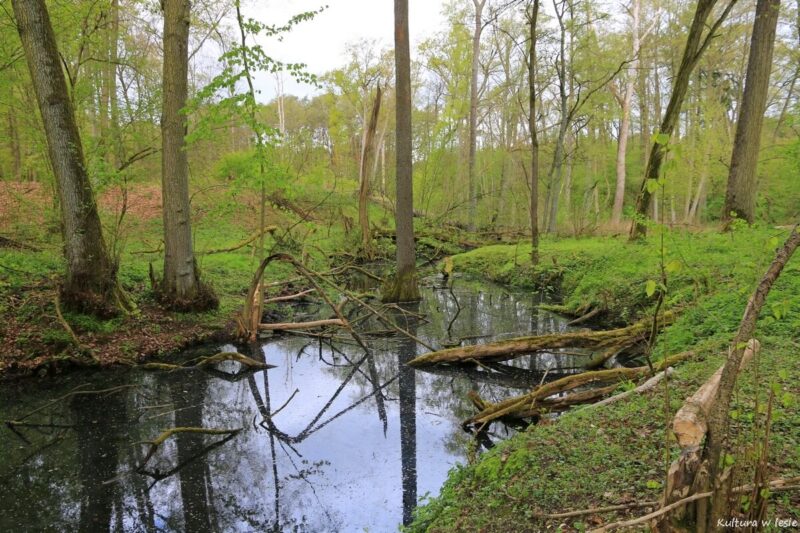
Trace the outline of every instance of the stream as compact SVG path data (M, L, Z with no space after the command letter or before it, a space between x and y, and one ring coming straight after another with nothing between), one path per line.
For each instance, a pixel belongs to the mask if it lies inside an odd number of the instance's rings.
M0 428L0 531L395 531L410 520L417 501L437 495L452 466L465 462L470 435L461 429L461 421L475 412L467 396L471 389L490 402L501 400L573 371L585 360L582 355L558 353L519 358L491 372L481 368L417 371L401 364L428 350L407 337L391 335L379 321L366 320L357 325L372 350L370 356L343 333L332 342L293 333L264 340L259 347L209 346L178 355L178 361L235 350L275 366L265 371L248 372L231 360L208 370L146 371L139 369L94 370L4 384L0 393L0 419L22 421L26 424ZM449 342L480 343L507 337L566 330L565 319L537 308L541 296L513 291L485 282L458 277L450 291L437 276L424 279L421 303L394 312L392 319L423 341L437 347ZM176 426L240 430L216 435L184 432L169 437L147 459L151 439ZM493 442L507 437L512 430L496 424L488 436ZM312 316L318 311L313 305L299 311Z

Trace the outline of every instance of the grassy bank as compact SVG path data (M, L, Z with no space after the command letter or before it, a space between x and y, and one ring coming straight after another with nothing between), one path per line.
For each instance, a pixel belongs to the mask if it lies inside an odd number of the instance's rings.
M654 355L656 359L692 348L695 357L679 366L667 387L604 407L576 409L551 422L534 426L480 456L476 462L454 469L440 496L421 507L411 531L537 531L560 526L568 530L581 530L619 517L611 513L548 520L546 514L660 498L665 469L678 453L665 429L684 400L720 366L727 343L738 326L747 298L772 258L772 251L788 232L768 229L745 229L732 234L667 232L664 236L665 264L669 264L666 303L683 311L675 324L661 332ZM481 273L497 281L528 288L557 287L563 292L565 309L577 315L600 306L606 323L630 321L651 309L655 298L646 296L647 281L660 279L661 238L652 238L645 243L627 244L622 238L547 240L543 242L541 266L529 266L530 246L491 246L454 257L455 270ZM759 360L741 376L734 407L737 446L755 442L761 433L753 426L764 418L754 414L756 396L762 411L771 387L779 392L770 451L770 478L800 475L800 415L793 406L800 387L800 360L797 356L800 319L800 258L793 259L773 289L756 332L763 345ZM800 499L795 492L773 495L769 515L800 517ZM734 454L737 468L743 473L750 458L741 448Z

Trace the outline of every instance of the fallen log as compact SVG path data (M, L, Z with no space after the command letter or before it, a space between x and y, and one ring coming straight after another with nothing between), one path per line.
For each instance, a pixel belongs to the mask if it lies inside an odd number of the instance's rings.
M487 344L457 347L432 352L419 356L408 363L410 366L419 367L443 363L459 363L475 361L501 362L520 356L542 351L549 351L565 348L580 348L606 352L611 349L628 347L632 344L646 339L652 328L652 319L648 318L627 327L604 331L587 331L560 333L516 338ZM675 313L668 311L658 318L658 327L666 326L674 321Z
M638 378L646 375L651 371L648 366L630 368L622 367L596 371L585 372L568 376L543 385L524 395L513 397L498 403L488 405L485 409L473 417L465 421L464 425L483 425L504 417L513 416L517 413L530 412L544 399L557 394L595 383L609 383ZM685 352L669 358L656 365L655 369L659 371L673 365L690 357L693 352Z
M274 331L301 330L312 329L329 326L335 326L344 328L348 328L348 324L345 320L339 319L324 319L315 321L292 323L273 323L269 324L265 323L259 324L258 328L262 331Z

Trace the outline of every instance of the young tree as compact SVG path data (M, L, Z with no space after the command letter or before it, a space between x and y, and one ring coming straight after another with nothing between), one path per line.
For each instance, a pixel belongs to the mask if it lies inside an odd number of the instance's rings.
M60 208L66 260L66 275L61 291L63 303L73 309L103 316L115 315L123 305L116 282L116 267L106 248L93 193L86 169L82 145L71 100L69 96L55 37L44 0L14 0L12 4L44 127L49 154L55 178Z
M535 73L537 57L536 50L538 13L540 4L539 0L533 0L528 16L530 30L529 37L528 77L529 87L529 129L531 141L530 200L530 219L532 244L531 261L535 266L539 261L539 242L538 209L539 195L538 191L539 173L539 148L536 119L536 105L537 95Z
M780 0L758 0L750 47L748 64L743 97L739 116L729 172L725 205L723 215L723 223L727 226L731 221L734 214L752 224L755 216L757 180L756 172L763 120L766 108L777 23L780 7Z
M420 299L416 273L413 219L412 144L410 50L408 16L408 0L395 0L395 57L396 79L396 210L395 208L397 269L394 279L388 280L382 296L383 302L400 302L415 301Z
M477 203L477 186L475 172L477 144L477 124L478 102L478 76L480 53L480 40L484 25L482 18L482 13L487 0L473 0L474 8L474 26L472 40L472 49L469 116L469 145L468 164L469 208L468 224L470 231L474 231Z
M201 284L193 252L188 184L188 161L185 149L186 117L182 110L186 105L188 90L188 44L190 20L190 0L164 0L164 24L163 99L161 126L162 140L162 196L165 251L163 276L160 289L162 301L172 308L183 310L197 310L215 307L218 302L209 289Z

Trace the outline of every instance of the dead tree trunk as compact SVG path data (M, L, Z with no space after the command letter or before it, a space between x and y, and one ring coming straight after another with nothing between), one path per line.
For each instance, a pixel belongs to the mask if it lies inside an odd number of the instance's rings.
M372 251L370 229L368 211L368 203L370 192L370 159L373 155L374 149L375 137L380 110L382 93L380 84L378 84L372 110L367 128L365 129L359 171L360 186L359 191L359 220L362 236L362 251L366 259L371 260L373 255Z
M42 118L59 199L66 260L66 277L62 289L62 300L69 308L100 315L112 315L119 310L121 303L118 297L116 279L116 267L107 251L93 194L86 170L82 146L53 31L44 0L13 0L13 8Z
M722 217L724 226L730 225L733 216L743 219L752 224L755 218L757 185L756 174L764 113L766 108L775 37L780 5L780 0L758 0L750 47L743 99L739 115L728 179L725 205Z

